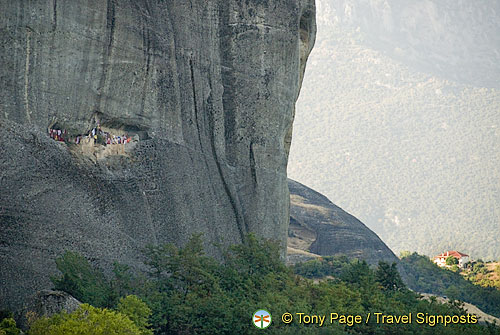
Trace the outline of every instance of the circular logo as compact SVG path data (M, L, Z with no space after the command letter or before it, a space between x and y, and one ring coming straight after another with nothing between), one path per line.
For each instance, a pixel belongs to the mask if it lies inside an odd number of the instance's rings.
M260 329L264 329L268 327L271 323L272 320L271 315L268 311L262 309L257 311L253 314L253 318L252 321L255 326Z

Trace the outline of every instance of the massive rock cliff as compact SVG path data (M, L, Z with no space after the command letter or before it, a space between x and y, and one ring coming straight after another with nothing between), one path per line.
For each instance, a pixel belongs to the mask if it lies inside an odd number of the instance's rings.
M149 243L174 242L181 245L194 232L204 232L209 254L218 254L212 242L227 244L240 242L247 231L285 241L288 224L288 195L286 169L295 101L298 95L306 60L315 41L314 0L200 0L184 1L118 0L56 1L0 0L0 210L0 308L18 309L36 290L50 286L49 275L55 271L54 258L66 250L79 251L104 268L115 260L140 266L140 248ZM69 135L85 134L98 124L110 131L135 137L134 143L119 153L85 152L77 146L55 141L47 136L48 128L67 129Z

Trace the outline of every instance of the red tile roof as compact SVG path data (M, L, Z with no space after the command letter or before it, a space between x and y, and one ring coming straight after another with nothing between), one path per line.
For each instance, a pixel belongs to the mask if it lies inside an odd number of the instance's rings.
M446 251L448 252L443 252L443 253L434 257L435 258L445 258L450 256L454 256L456 258L469 257L469 255L456 251Z

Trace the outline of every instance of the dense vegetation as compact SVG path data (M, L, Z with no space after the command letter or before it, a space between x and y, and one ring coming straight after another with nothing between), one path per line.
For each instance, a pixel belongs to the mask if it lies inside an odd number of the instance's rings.
M141 300L134 296L128 296L122 300L116 311L94 307L88 304L83 304L75 311L71 313L62 312L49 318L41 318L35 321L31 326L28 335L66 335L70 334L87 335L105 335L116 334L139 335L153 335L152 331L146 328L150 323L140 323L148 318L151 312L149 308Z
M485 312L500 318L500 290L494 287L484 287L477 285L463 277L460 273L441 268L435 264L427 257L414 253L403 256L401 260L402 266L406 269L409 276L408 281L408 285L418 292L430 293L468 302L475 305ZM472 265L471 271L480 272L483 266L479 265Z
M318 11L319 28L317 42L309 59L294 122L294 131L288 170L290 177L328 196L330 200L358 218L374 230L393 251L412 250L431 256L447 250L458 250L482 259L500 259L500 236L498 196L500 175L499 130L500 90L491 88L476 87L444 79L429 72L422 68L418 71L386 53L371 47L365 31L347 28L333 16L339 15L331 4L332 10ZM431 5L439 7L441 2L433 1ZM444 12L454 11L448 7Z
M54 335L73 327L81 330L80 334L86 334L85 329L97 323L101 328L122 326L127 328L126 334L146 334L151 329L156 334L251 334L261 332L251 324L252 312L263 307L273 315L273 322L266 332L270 334L498 334L498 327L473 324L444 325L440 322L433 326L415 323L415 316L417 312L429 315L461 315L465 318L465 313L458 304L441 304L435 301L422 300L404 286L394 265L380 263L376 270L372 270L365 262L349 261L344 258L304 264L294 269L303 276L297 275L280 260L278 244L249 236L245 244L231 247L223 252L224 258L222 263L204 255L200 236L194 236L183 248L167 245L150 247L145 251L150 270L147 276L135 275L124 266L115 266L114 277L107 279L84 259L71 252L60 258L57 264L62 273L60 277L53 279L56 287L78 297L85 303L93 303L100 306L84 305L78 310L70 314L61 313L50 318L35 321L29 334L36 335L41 334ZM335 313L362 316L363 322L350 325L326 322L324 326L299 324L297 320L287 325L280 320L284 312L324 315ZM414 318L412 324L377 324L373 315L377 312L394 315L406 315L411 312ZM303 277L313 277L327 275L329 279L315 281ZM373 316L368 323L364 322L369 312Z

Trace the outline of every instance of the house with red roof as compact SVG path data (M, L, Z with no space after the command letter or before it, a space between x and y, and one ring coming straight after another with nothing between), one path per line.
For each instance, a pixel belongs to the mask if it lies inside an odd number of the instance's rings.
M448 267L446 264L446 259L451 256L456 258L458 261L458 267L463 268L465 264L469 262L469 255L456 251L446 251L441 254L434 257L433 260L438 266L443 267Z

